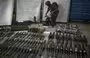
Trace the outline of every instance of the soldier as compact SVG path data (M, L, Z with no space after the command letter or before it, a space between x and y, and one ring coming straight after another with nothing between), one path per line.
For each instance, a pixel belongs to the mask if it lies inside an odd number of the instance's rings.
M58 4L55 2L52 3L52 5L50 1L46 1L46 3L45 3L48 7L47 11L45 15L47 18L46 17L46 22L47 24L51 24L53 26L57 25L56 24L56 20L59 12L58 8Z

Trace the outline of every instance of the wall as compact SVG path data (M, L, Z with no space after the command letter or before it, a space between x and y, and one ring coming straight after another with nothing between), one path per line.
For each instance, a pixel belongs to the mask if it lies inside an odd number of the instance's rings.
M0 0L0 25L10 25L11 24L12 16L13 5L13 1L15 0Z
M40 5L41 5L41 0L18 0L18 2L17 2L17 21L21 22L26 20L30 20L33 21L33 18L35 16L37 17L37 22L39 20L39 15L40 15ZM57 19L57 22L67 22L67 19L68 19L68 14L69 14L69 5L70 5L70 0L50 0L52 2L56 1L59 4L59 14ZM44 14L45 14L46 10L47 10L47 6L46 5L44 5L45 7L44 7ZM45 15L43 15L43 21L45 21ZM44 0L44 1L47 1L47 0ZM44 4L45 4L45 3Z
M35 15L38 22L40 11L41 0L17 0L17 20L18 22L22 22L27 20L34 21L33 18Z

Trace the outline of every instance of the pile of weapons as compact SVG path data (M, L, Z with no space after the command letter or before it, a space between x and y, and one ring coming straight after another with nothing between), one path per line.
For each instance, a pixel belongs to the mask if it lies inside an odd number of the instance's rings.
M57 27L55 32L50 32L49 36L48 37L48 41L45 41L44 36L42 33L25 32L23 31L8 32L4 33L6 32L2 33L4 34L0 33L1 34L3 35L0 35L0 37L7 39L3 42L5 43L0 44L0 58L83 58L87 58L87 40L85 36L81 32L77 25L63 24L59 24L58 27ZM45 54L45 57L44 56Z
M44 37L44 36L40 34L36 33L26 32L15 32L7 39L6 40L2 45L4 46L0 47L0 58L34 58L39 57L40 58L41 54L42 55L44 48L45 44L44 46L44 40L45 42Z
M6 38L10 37L13 33L14 32L2 32L4 31L0 32L0 41L3 41L4 38Z
M47 45L46 49L47 51L47 58L51 58L49 57L54 58L52 57L57 58L87 58L87 40L85 36L81 34L80 35L80 31L75 33L70 32L66 32L63 28L63 31L59 30L57 31L56 29L56 32L52 32L50 33Z
M73 34L77 34L80 33L80 29L78 25L66 24L58 24L57 27L56 31L61 32L69 33Z

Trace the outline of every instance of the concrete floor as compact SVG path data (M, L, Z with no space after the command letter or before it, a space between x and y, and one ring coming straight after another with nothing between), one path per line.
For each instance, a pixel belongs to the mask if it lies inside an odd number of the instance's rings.
M81 30L86 37L87 37L88 43L90 46L90 23L85 23L81 22L83 23L77 22L73 22L70 24L75 24L79 25Z

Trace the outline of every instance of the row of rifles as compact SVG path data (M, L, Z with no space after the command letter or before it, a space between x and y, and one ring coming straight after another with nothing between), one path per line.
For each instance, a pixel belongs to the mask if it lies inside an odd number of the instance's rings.
M65 30L61 31L60 29L58 30L55 31L57 32L50 32L49 37L48 35L49 40L48 38L47 49L46 47L48 57L46 58L51 58L49 57L54 58L87 58L87 37L86 39L85 35L81 34L80 31L75 33L69 32L68 32Z
M1 43L2 47L0 47L0 58L33 58L40 57L42 54L45 46L44 43L44 36L40 34L36 33L26 32L14 32L9 38L8 36L6 40L2 45ZM8 33L9 36L11 33Z

